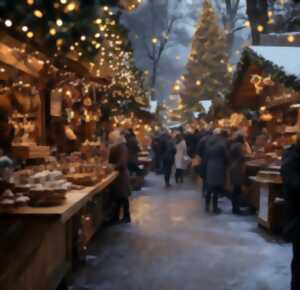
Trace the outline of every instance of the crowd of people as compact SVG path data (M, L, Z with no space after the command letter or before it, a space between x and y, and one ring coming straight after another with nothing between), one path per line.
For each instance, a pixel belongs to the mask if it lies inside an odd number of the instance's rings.
M213 130L196 131L193 133L185 133L181 130L171 133L165 132L155 135L153 139L152 146L154 157L155 170L158 174L163 173L166 187L170 187L170 180L172 169L175 168L175 183L183 183L185 172L190 166L193 160L198 159L198 164L194 168L197 174L201 176L203 185L202 189L205 199L205 208L208 213L212 205L213 212L217 214L221 212L218 205L219 196L223 196L229 193L225 189L229 180L232 189L230 193L232 202L232 210L235 215L240 213L239 197L241 194L242 186L245 181L245 158L248 146L245 146L245 139L237 130L229 134L227 131L217 128Z

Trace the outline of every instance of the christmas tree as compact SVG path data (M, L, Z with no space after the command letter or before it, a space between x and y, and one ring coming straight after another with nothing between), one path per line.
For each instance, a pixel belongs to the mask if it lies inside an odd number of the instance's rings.
M218 18L209 0L204 0L202 12L200 16L192 44L192 48L184 77L183 86L181 90L181 96L186 107L191 111L201 112L203 108L199 101L204 100L210 100L217 106L224 102L224 98L229 88L231 76L231 67L228 62L228 58L226 40L226 36L219 26Z

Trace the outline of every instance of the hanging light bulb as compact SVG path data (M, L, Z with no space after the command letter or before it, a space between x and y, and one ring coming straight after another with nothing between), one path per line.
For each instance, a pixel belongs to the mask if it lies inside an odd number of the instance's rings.
M50 35L55 36L57 32L55 28L51 28L49 31Z
M247 22L246 20L244 24L246 28L247 26L249 28L251 25L250 21L248 19Z
M155 44L159 43L158 42L158 38L154 37L152 39L152 43Z
M56 22L57 26L61 27L62 25L63 27L63 21L61 19L57 19Z
M36 10L32 13L38 18L42 18L43 16L43 14L41 10Z
M30 37L30 39L34 37L34 33L32 31L28 31L30 32L26 32L28 33L26 34L29 39Z
M28 31L28 27L26 26L22 26L22 30L23 32L27 32Z
M74 2L72 2L68 4L65 9L65 12L73 12L76 8L76 3Z
M13 26L13 22L9 19L6 19L4 23L6 27L12 27Z
M260 25L257 26L257 31L259 32L263 32L264 30L264 26Z
M287 42L293 43L295 40L295 36L293 35L289 35L287 39L289 41Z

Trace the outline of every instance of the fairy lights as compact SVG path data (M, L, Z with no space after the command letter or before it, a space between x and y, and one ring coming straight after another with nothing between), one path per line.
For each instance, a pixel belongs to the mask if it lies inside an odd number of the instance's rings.
M9 19L6 19L4 23L6 27L12 27L13 26L13 22Z

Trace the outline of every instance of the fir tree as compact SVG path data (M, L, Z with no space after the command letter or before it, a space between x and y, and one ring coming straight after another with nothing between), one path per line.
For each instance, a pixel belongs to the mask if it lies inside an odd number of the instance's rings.
M203 4L202 12L199 19L195 35L193 39L191 52L184 77L183 87L181 92L181 96L185 105L189 110L201 112L203 108L199 101L204 100L210 100L217 106L223 103L225 94L226 94L230 84L230 67L228 60L226 37L219 25L218 19L214 9L209 1L210 0L205 0Z

